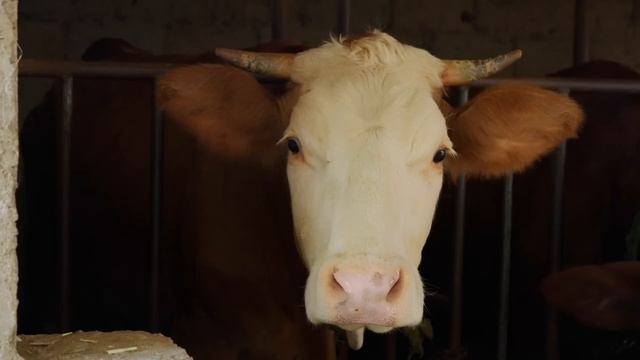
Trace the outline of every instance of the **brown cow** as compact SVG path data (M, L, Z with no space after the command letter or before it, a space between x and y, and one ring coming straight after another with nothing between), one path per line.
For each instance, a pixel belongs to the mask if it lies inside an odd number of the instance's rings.
M288 146L290 153L287 168L297 245L309 273L305 290L305 308L308 319L315 324L331 324L346 330L350 347L361 348L365 329L382 333L398 327L415 326L421 322L424 298L423 284L417 269L421 259L420 253L429 232L444 173L493 176L521 170L567 138L574 137L581 120L581 111L570 99L549 91L525 85L508 84L487 89L461 109L442 108L441 93L443 85L458 85L495 72L521 57L519 50L487 61L450 61L437 59L427 52L401 43L385 33L375 31L360 38L333 40L317 48L297 54L261 54L223 49L216 53L237 65L262 74L291 79L292 89L286 94L276 99L246 73L222 66L195 66L173 71L162 79L160 100L170 116L211 151L236 156L265 155L278 138Z
M162 99L172 120L167 127L165 235L182 250L179 284L173 288L181 306L174 329L177 340L198 358L322 358L334 355L331 337L325 330L309 327L304 313L302 292L306 273L295 252L284 173L283 149L271 146L281 137L290 113L290 106L274 107L274 98L246 73L228 67L206 65L178 70L163 79ZM398 198L420 205L420 211L407 212L406 230L410 237L406 251L397 251L398 262L385 259L381 254L330 259L339 271L310 269L317 279L334 279L329 288L317 287L325 300L306 307L312 321L335 323L352 332L350 343L357 347L365 327L378 331L419 322L422 316L422 290L417 268L442 179L442 160L446 160L445 168L460 173L495 175L522 169L567 137L574 136L580 121L580 111L573 102L552 92L522 85L506 85L487 90L461 109L452 109L440 100L442 81L440 72L449 66L427 53L400 44L383 34L331 45L338 51L345 50L374 61L398 61L393 57L405 51L416 59L413 70L426 69L424 83L413 72L388 76L389 84L409 76L419 91L404 104L389 102L390 108L420 110L404 113L407 123L387 124L394 134L393 126L400 126L397 134L419 133L427 136L416 143L410 182L397 187ZM151 94L149 84L141 81L91 80L77 82L73 148L73 171L75 222L79 229L74 234L76 244L95 254L110 242L124 251L119 257L143 257L144 246L129 243L127 239L141 238L147 229L148 122L150 114L139 94ZM368 301L370 265L381 266L379 283L389 283L388 292L400 285L391 300L407 304L386 313L388 304ZM358 174L363 189L383 189L382 177L366 175L367 164L380 163L379 152L362 152ZM366 308L362 318L345 307L335 320L324 304L351 293L366 296L347 302ZM115 289L140 289L114 282L109 289L99 285L92 288L113 303L120 303ZM303 261L311 268L318 253L313 251L314 242L302 243ZM374 150L386 136L376 127L365 136ZM299 105L304 88L284 96L280 104ZM298 136L289 135L289 151L299 150L305 129L298 128ZM108 278L92 279L85 270L74 282L91 286ZM84 270L97 261L112 268L110 259L76 259ZM314 71L292 74L299 85L314 80ZM143 272L115 266L113 279ZM357 212L344 213L350 221L341 225L343 232L362 220L355 217ZM465 69L442 77L454 84L465 78ZM384 172L408 171L385 158ZM376 39L392 50L390 58L376 52ZM299 164L315 161L309 153L291 158ZM420 124L425 118L436 120L424 128L402 128L408 124ZM107 204L99 215L89 206L92 201ZM393 252L398 248L371 241L370 245ZM359 208L380 215L385 206ZM319 72L326 63L313 61L307 64ZM294 195L312 184L297 182ZM382 87L382 100L397 89ZM373 219L365 219L371 230L381 228ZM303 197L294 197L294 209L304 205ZM351 255L363 243L344 243L355 246L344 253ZM353 196L347 205L356 205L362 200ZM424 203L415 202L416 194L423 194ZM433 68L423 68L423 59L427 59ZM442 110L451 129L447 134ZM305 228L298 219L298 235ZM131 278L131 282L144 283L144 279ZM391 204L399 211L401 202ZM133 99L139 102L134 106L127 102ZM402 137L388 140L396 144ZM370 112L374 117L385 112Z

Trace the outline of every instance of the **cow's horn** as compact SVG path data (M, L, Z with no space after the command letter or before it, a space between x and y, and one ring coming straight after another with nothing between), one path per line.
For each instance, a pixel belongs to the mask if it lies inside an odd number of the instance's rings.
M445 69L442 74L442 80L444 85L458 85L467 83L479 79L487 77L498 72L507 67L522 57L522 50L515 50L510 52L490 59L476 60L443 60L446 65Z
M295 54L279 53L270 53L252 52L233 49L217 48L214 53L219 57L237 66L252 72L278 78L289 78L293 61L295 57Z

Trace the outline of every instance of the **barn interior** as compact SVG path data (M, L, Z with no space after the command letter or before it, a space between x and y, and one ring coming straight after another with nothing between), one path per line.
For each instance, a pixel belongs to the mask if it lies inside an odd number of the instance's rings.
M46 61L20 70L19 103L21 162L18 194L19 242L18 333L23 334L64 333L68 331L142 330L166 334L196 359L234 358L245 359L335 358L340 359L634 359L640 358L640 117L640 2L633 0L600 1L594 0L435 0L305 1L283 0L195 0L184 2L165 0L19 0L18 26L22 65L32 60L65 60L77 67L87 63L117 63L123 76L96 74L94 69L73 77ZM481 59L522 48L524 58L495 77L518 79L572 79L548 86L579 101L587 116L581 133L522 173L498 179L446 179L420 268L427 292L425 319L419 327L382 334L368 333L363 349L350 351L343 331L305 324L302 292L306 271L297 255L292 235L271 240L279 228L292 228L284 162L267 158L257 162L206 154L190 137L176 136L176 126L164 118L155 104L154 75L181 64L215 61L213 48L252 48L258 45L294 52L320 45L333 34L360 34L380 28L399 40L447 59ZM482 91L481 86L447 91L455 104ZM174 221L168 214L188 212L194 216L186 222ZM275 94L287 85L262 79ZM195 195L201 181L207 181L209 193Z

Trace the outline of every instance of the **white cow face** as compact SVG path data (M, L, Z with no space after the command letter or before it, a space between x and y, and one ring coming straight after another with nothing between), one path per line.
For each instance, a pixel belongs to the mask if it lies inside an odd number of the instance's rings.
M394 327L418 324L422 318L424 294L418 268L423 247L430 229L443 179L443 160L447 154L453 154L452 144L447 134L446 122L434 99L441 89L440 74L444 68L443 63L425 51L403 45L386 35L380 34L374 38L356 41L348 45L334 42L299 55L295 60L291 77L299 86L299 96L283 139L289 147L288 174L296 236L301 254L310 271L305 293L307 317L313 322L334 324L349 330L368 328L375 331L386 331Z

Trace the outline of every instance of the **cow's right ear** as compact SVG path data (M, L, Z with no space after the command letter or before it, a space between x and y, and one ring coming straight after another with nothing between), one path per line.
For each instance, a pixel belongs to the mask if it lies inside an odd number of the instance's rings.
M201 146L208 151L230 158L262 156L275 151L275 146L285 127L277 99L250 74L244 71L224 65L207 64L183 67L169 72L159 79L158 102L170 119L178 124L190 134L195 137Z
M542 156L550 152L565 140L576 137L584 117L580 106L570 98L561 94L530 85L511 83L491 87L481 92L461 108L456 109L440 106L446 118L450 138L458 156L448 158L444 167L454 178L463 173L470 176L493 177L502 176L510 172L521 172Z

